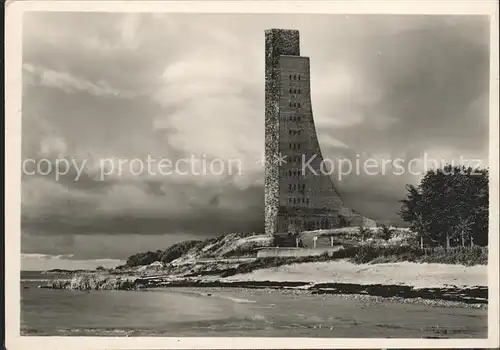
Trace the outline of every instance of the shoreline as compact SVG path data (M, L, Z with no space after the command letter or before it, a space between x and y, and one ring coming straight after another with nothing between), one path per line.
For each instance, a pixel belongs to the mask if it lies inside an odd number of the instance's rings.
M488 287L480 286L433 288L418 288L410 286L400 285L366 284L342 283L317 283L293 281L231 281L196 279L179 279L175 280L155 279L137 279L114 288L84 289L72 288L69 280L61 285L59 281L56 285L49 283L37 287L47 289L58 289L82 291L99 290L144 291L167 289L184 289L190 288L206 290L217 288L224 289L271 290L288 292L307 293L313 295L334 295L355 298L373 297L379 300L387 300L399 302L418 303L439 306L448 306L452 304L463 307L478 308L486 308L488 303Z
M243 294L248 294L252 295L256 291L264 291L267 293L281 293L287 295L314 295L321 298L326 298L330 295L346 300L352 300L375 303L388 303L411 304L423 305L432 307L449 308L462 308L483 310L487 310L488 306L487 303L470 303L437 299L427 299L419 297L409 298L399 297L395 296L391 297L387 297L365 294L351 294L315 293L307 289L293 288L255 288L233 287L224 286L226 287L161 287L142 290L144 291L152 291L167 290L175 293L197 294L201 296L212 297L220 297L216 294L225 291L223 290L239 291Z
M486 305L479 306L435 300L386 298L367 295L312 295L308 290L292 289L260 289L216 287L192 288L162 288L145 289L137 293L129 292L101 293L99 297L103 297L109 301L116 297L123 301L128 299L135 308L145 302L151 307L150 301L155 301L155 317L150 318L147 316L137 323L124 325L120 320L105 324L99 323L61 322L48 329L41 319L25 325L21 332L25 335L52 335L87 336L97 335L120 336L202 336L209 330L211 336L248 336L248 332L252 332L250 336L286 336L353 337L357 336L355 327L362 323L365 337L381 337L379 332L383 332L382 337L394 337L397 331L405 332L403 337L414 338L484 337L487 332L486 322L488 311ZM188 319L177 318L176 313L168 313L174 317L168 319L167 324L157 327L156 318L163 319L161 313L169 301L179 306L181 315L187 315ZM92 294L63 291L52 301L56 304L59 296L69 301L73 297L96 300ZM225 311L223 317L215 317L218 321L203 317L193 319L193 315L198 315L198 308L200 314ZM107 310L86 310L86 314L94 314L108 315ZM187 304L174 302L179 300L187 301ZM126 317L126 308L120 313ZM123 317L115 314L114 319ZM403 323L400 319L405 314Z
M216 261L206 264L197 264L179 269L163 269L116 271L112 270L87 272L62 276L37 287L41 288L73 290L81 291L144 290L166 288L229 288L291 290L303 291L315 295L351 295L368 296L399 300L423 300L427 303L458 303L472 307L485 307L488 303L487 266L478 265L472 266L426 263L412 263L408 262L369 264L357 264L344 260L296 263L270 267L258 268L240 273L229 273L238 268L238 265Z
M42 299L35 289L29 293L31 300L37 300L40 312L52 310L62 301L69 305L76 306L71 300L95 301L98 309L87 309L75 319L67 313L64 320L47 328L42 317L25 324L25 335L39 335L44 332L48 335L62 334L76 336L92 335L167 336L164 332L178 332L184 336L199 335L224 329L220 336L242 336L237 332L254 332L251 336L295 336L302 332L302 336L349 337L356 334L355 326L361 323L365 325L363 332L370 338L383 331L384 337L393 337L399 329L408 337L483 337L486 332L485 323L488 313L487 304L469 304L451 301L433 300L419 298L381 297L364 294L316 294L302 286L289 286L265 285L261 283L257 286L225 286L213 287L192 284L177 288L172 284L166 287L144 288L135 290L107 292L103 291L88 292L65 290L56 291L40 290ZM124 324L121 320L130 312L128 304L140 312L140 320ZM113 315L111 323L94 323L96 315L108 316ZM170 310L167 323L162 326L166 310ZM171 309L179 308L179 314L186 318L179 318ZM217 320L214 327L211 315L215 312ZM43 300L50 301L49 306ZM116 314L115 309L121 310Z

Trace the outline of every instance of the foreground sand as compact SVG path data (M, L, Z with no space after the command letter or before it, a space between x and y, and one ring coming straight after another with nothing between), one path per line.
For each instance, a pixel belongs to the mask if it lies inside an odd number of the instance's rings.
M274 281L278 282L287 281L291 282L295 281L325 283L331 282L336 283L379 284L398 284L421 288L440 288L450 286L464 287L471 286L488 286L487 266L483 265L469 266L441 264L414 263L406 262L375 264L355 264L342 260L340 261L305 263L288 265L272 268L256 270L250 273L237 275L221 279L225 281Z

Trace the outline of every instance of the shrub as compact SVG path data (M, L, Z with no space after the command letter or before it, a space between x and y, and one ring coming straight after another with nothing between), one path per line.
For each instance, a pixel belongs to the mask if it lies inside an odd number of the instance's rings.
M126 265L130 267L146 265L148 265L156 261L159 261L159 257L157 253L149 251L144 253L140 253L130 256L127 260Z
M354 263L372 263L395 262L403 261L427 263L434 263L457 264L468 265L487 264L488 255L488 251L486 247L470 247L449 249L445 249L441 247L430 249L423 249L413 246L395 246L381 247L365 245L356 248L344 251L345 255Z
M358 225L358 234L362 243L367 238L370 232L370 230L369 229L364 227L365 226L360 225L359 227Z
M159 261L164 263L168 263L182 256L188 251L199 244L201 242L198 240L189 240L191 241L186 241L175 244L168 248L160 254Z
M389 226L385 224L383 224L379 227L381 227L381 233L380 231L381 238L385 240L385 241L389 241L392 237L395 231L395 229L394 229Z
M150 251L143 253L134 254L127 259L126 264L127 267L134 267L138 266L149 265L157 261L160 261L164 263L168 263L178 258L184 254L192 248L204 242L196 240L191 240L178 243L171 246L165 250L158 250L155 252Z
M330 261L340 259L347 259L354 263L382 263L406 261L424 263L440 263L470 265L487 264L488 249L484 247L473 247L448 250L443 248L427 249L423 249L413 246L379 246L364 245L360 246L350 246L330 253L326 252L318 256L292 257L269 257L259 258L253 261L241 264L222 273L221 277L231 276L235 274L247 273L259 269L277 267L284 265L303 263Z

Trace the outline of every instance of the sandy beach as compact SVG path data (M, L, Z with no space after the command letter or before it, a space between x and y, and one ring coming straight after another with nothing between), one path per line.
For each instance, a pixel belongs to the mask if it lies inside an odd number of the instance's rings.
M246 274L241 274L224 278L223 281L263 281L290 282L339 283L405 285L417 288L441 288L451 286L463 287L476 286L488 286L487 265L464 266L459 265L418 263L404 262L376 264L354 264L343 260L339 261L319 262L295 264L256 270Z

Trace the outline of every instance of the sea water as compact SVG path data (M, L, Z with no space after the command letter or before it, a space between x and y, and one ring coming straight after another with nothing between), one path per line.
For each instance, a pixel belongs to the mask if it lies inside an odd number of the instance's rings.
M397 337L482 338L487 337L487 311L457 307L436 307L414 304L330 295L312 295L306 292L269 290L264 289L194 288L158 289L143 291L94 291L90 292L44 289L36 288L46 280L62 276L43 275L38 272L23 272L21 284L21 331L22 335L95 336L200 336L211 337L218 336L341 337Z

